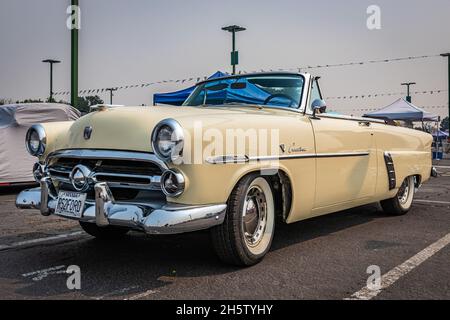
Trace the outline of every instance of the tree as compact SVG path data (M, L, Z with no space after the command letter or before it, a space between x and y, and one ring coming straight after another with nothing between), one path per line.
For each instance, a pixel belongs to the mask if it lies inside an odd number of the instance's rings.
M90 107L94 105L100 104L104 104L104 101L98 96L96 95L94 96L78 97L77 104L77 108L80 112L84 113L88 113L90 111Z
M441 125L441 130L445 131L449 130L449 117L446 117L446 118L442 120Z
M10 99L0 98L0 105L11 104L13 101Z

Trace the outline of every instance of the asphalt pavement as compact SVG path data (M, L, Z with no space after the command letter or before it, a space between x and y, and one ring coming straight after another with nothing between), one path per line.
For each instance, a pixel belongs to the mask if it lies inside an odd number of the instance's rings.
M406 216L394 217L383 214L377 203L289 225L277 225L272 249L262 263L249 268L236 268L222 264L215 256L207 232L170 236L148 236L134 231L121 240L99 241L81 231L77 223L55 217L43 217L36 211L15 209L14 202L18 189L4 189L0 191L0 299L335 299L368 298L360 292L367 292L368 266L375 266L383 277L383 286L370 295L370 299L450 299L450 235L450 159L437 163L440 177L429 181L418 191L413 207ZM81 289L70 290L67 286L67 268L73 265L80 267Z

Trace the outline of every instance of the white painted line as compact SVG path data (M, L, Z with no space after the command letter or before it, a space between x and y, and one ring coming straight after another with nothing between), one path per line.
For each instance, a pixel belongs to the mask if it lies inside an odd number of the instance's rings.
M31 279L34 281L40 281L52 274L61 274L66 273L66 267L65 265L61 265L59 266L51 267L46 269L34 271L27 273L21 275L24 277L26 277L35 276Z
M56 240L60 240L78 236L82 235L85 233L82 231L79 231L75 232L53 236L42 238L33 239L24 241L17 242L10 244L4 245L0 245L0 251L10 249L12 249L25 246L34 244L47 242Z
M450 169L450 166L435 166L435 168L441 168L446 169Z
M445 236L429 246L409 259L398 266L394 268L385 274L381 278L381 288L378 290L371 290L366 286L359 291L353 294L350 298L345 300L369 300L375 297L381 293L381 291L389 287L402 277L404 276L427 260L446 246L450 243L450 233Z
M101 300L107 298L113 297L116 295L122 295L129 291L139 288L139 286L132 286L124 288L117 290L115 290L104 295L97 297L93 298L96 300Z
M444 201L440 201L428 200L422 199L424 200L419 199L415 199L414 202L418 202L434 204L441 204L450 205L450 202Z
M156 293L158 292L155 290L148 290L142 293L138 294L137 294L128 298L124 299L125 300L136 300L144 298Z

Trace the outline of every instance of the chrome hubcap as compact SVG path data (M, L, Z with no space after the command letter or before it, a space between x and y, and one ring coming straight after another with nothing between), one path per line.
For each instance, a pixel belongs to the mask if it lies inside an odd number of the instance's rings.
M407 203L410 189L409 181L407 178L402 184L399 190L398 195L399 202L402 204L406 204Z
M249 189L247 193L246 198L243 209L243 227L245 238L246 243L252 247L257 246L261 240L264 234L267 222L267 204L264 192L257 186L254 186Z

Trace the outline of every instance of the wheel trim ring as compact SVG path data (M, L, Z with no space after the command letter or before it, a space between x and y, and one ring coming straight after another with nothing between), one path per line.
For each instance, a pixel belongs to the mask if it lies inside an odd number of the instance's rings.
M247 192L244 204L242 213L243 217L242 225L244 233L244 237L247 245L250 247L255 247L259 245L263 238L266 230L267 224L267 203L264 191L258 186L254 185L255 186L251 186ZM257 224L253 232L249 232L246 228L245 218L248 214L247 210L250 203L256 204L257 220L258 218ZM254 193L257 193L255 198Z
M399 199L400 204L404 205L408 202L410 191L410 183L409 179L405 179L400 188L398 196L398 201Z

